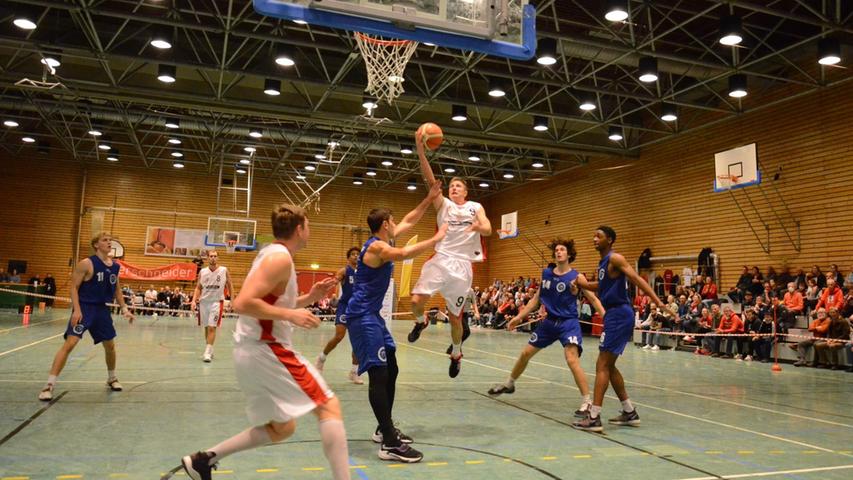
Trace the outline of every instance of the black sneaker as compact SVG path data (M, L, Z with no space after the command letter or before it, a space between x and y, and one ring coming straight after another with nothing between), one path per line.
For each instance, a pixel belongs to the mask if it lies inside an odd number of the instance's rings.
M413 439L409 436L405 434L395 427L395 431L397 436L401 443L406 444L413 444ZM371 438L374 443L383 443L383 435L378 426Z
M629 412L620 411L620 415L616 417L612 418L608 420L609 423L614 425L631 426L637 426L641 423L639 415L638 416L637 412L635 408L632 412L628 413Z
M587 414L584 418L579 420L572 423L572 427L576 429L587 431L596 432L602 432L603 428L600 416L593 418Z
M394 447L389 447L383 444L378 453L379 459L386 460L397 461L407 463L415 463L421 461L423 458L423 454L406 444L402 443L398 446Z
M511 394L515 392L515 388L514 385L510 386L503 384L498 384L489 389L487 393L493 396L497 396L503 394Z
M419 322L415 321L412 331L408 334L407 338L408 342L412 343L416 342L419 338L422 330L428 327L428 322Z
M461 363L462 355L458 356L460 357L455 358L451 356L450 359L450 363L448 373L451 378L455 378L459 375L461 368Z
M452 353L452 345L453 344L449 345L446 351L446 354L449 355Z
M212 470L216 470L216 464L210 466L210 459L214 457L214 452L204 452L200 451L191 455L185 456L181 460L184 470L191 479L196 480L211 480L212 474Z

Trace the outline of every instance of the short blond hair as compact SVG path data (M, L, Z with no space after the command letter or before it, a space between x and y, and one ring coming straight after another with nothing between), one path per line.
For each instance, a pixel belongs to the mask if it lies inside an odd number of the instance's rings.
M107 231L100 231L93 236L90 242L91 247L95 249L95 245L99 242L101 238L105 237L112 237L111 233Z

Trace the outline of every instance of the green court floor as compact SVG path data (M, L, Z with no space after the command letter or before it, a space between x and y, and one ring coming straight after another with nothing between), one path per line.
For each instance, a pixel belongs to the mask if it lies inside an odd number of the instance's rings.
M639 428L605 426L604 435L574 431L569 426L580 399L558 345L545 350L532 361L515 394L492 399L485 394L489 386L505 379L527 335L476 329L465 345L462 374L454 380L447 377L448 326L430 326L416 345L405 342L410 323L398 320L393 326L401 369L394 418L426 456L421 464L405 465L383 462L376 457L377 446L368 439L376 425L367 400L367 386L347 382L350 348L346 339L326 362L325 376L343 403L354 479L496 479L653 478L657 480L772 477L812 479L853 478L853 375L842 371L802 370L784 364L782 373L772 373L769 364L738 362L669 351L651 352L630 347L619 363L643 423ZM117 317L118 375L126 391L108 393L102 348L85 339L71 357L49 405L36 400L68 318L68 310L55 310L35 316L28 327L21 329L19 315L0 315L0 479L154 479L178 464L182 454L209 447L247 427L243 399L234 376L230 353L233 318L224 322L213 363L203 364L201 331L191 319L141 317L131 326ZM330 479L313 415L300 419L296 434L285 443L231 456L222 461L215 479ZM334 330L328 322L316 330L296 332L296 348L312 361ZM582 363L592 381L597 339L586 338ZM604 405L604 418L617 414L619 405L611 391Z

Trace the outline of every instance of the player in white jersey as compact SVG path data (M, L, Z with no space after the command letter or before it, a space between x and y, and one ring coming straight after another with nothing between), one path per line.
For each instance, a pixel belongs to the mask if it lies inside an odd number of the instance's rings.
M434 200L433 205L437 212L437 225L448 224L447 236L435 246L435 255L424 264L420 277L412 291L412 311L416 321L408 337L408 342L416 342L422 330L428 326L424 313L425 305L433 294L440 293L445 300L450 319L452 343L450 357L449 375L452 379L459 374L462 355L461 348L463 334L462 310L473 280L472 262L480 262L484 259L480 236L489 236L492 231L491 225L481 204L466 200L468 190L464 180L455 176L450 182L447 197L442 196ZM436 180L424 153L424 146L420 138L416 138L417 149L420 161L421 172L428 186L432 186Z
M234 296L234 291L227 268L218 264L218 252L211 250L207 252L208 266L200 270L197 283L192 297L191 308L196 313L199 326L203 326L206 345L204 353L202 358L204 362L211 362L213 354L213 347L216 337L216 330L220 325L224 311L225 289L229 292L229 295Z
M338 283L334 277L325 279L313 285L309 293L299 296L292 254L305 247L309 238L309 223L303 208L282 203L273 210L271 222L276 241L259 252L233 305L239 315L235 335L235 373L247 400L247 415L254 426L209 449L182 457L182 464L188 476L194 480L209 480L214 466L221 459L233 453L284 441L295 432L295 419L312 411L318 417L321 442L334 480L350 480L348 449L339 401L316 368L291 347L293 327L316 328L321 321L304 307L324 298Z

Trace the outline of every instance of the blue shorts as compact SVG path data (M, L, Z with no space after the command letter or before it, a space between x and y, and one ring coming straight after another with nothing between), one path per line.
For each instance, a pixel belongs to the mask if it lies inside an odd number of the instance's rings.
M555 321L549 318L540 322L536 329L531 335L529 342L530 345L540 349L548 347L555 341L559 340L563 347L570 345L576 345L580 355L582 352L582 334L579 322L576 320L569 320Z
M384 319L377 314L370 314L363 316L346 318L346 325L353 352L359 362L358 375L362 374L374 366L387 366L387 351L396 351L396 345L390 333L387 329Z
M607 351L619 355L623 353L625 346L632 340L634 327L634 314L633 309L630 305L624 304L607 308L604 318L603 332L600 338L599 351Z
M81 309L82 317L76 326L71 327L70 319L63 338L66 338L70 335L82 338L85 331L89 332L95 344L114 339L116 335L110 310L110 308L103 304L90 304L80 303Z
M341 310L337 310L339 311L336 311L334 324L337 326L338 325L342 325L346 326L347 321L346 320L346 313Z

